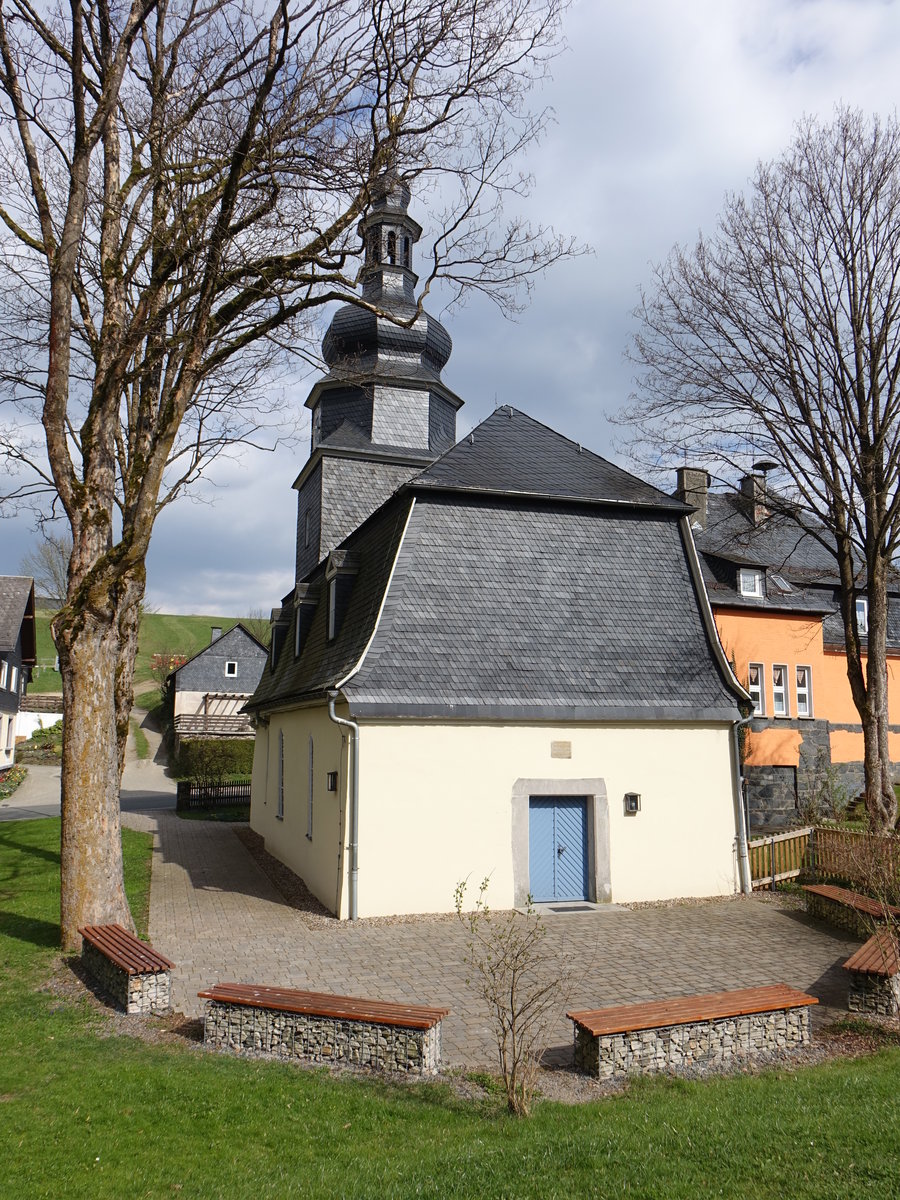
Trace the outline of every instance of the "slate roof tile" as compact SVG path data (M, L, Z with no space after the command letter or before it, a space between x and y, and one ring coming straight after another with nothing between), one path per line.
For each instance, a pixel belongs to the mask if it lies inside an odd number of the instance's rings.
M502 406L410 483L417 489L446 488L508 494L531 495L629 504L666 509L675 512L689 512L687 506L510 406Z

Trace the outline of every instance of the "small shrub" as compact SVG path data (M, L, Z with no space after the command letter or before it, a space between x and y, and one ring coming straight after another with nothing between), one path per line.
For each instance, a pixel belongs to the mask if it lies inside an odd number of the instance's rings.
M46 728L39 727L33 732L31 738L17 746L16 757L21 762L36 764L55 764L60 760L62 749L62 722L58 721L53 725Z
M468 934L465 963L474 973L474 985L490 1009L508 1110L516 1116L528 1116L536 1083L540 1057L549 1025L555 1013L567 981L545 947L546 930L529 897L525 912L512 911L494 914L485 901L488 882L486 878L481 883L477 900L470 912L464 909L466 882L459 883L455 890L455 909Z

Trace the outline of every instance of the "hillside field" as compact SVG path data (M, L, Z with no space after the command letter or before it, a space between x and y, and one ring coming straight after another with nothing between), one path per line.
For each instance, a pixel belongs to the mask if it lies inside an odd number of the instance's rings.
M142 620L138 654L135 671L135 683L152 679L150 665L153 654L181 654L190 657L209 643L212 625L220 626L225 633L236 624L239 618L202 615L179 615L156 613L145 613ZM37 651L37 667L28 692L35 693L59 692L61 688L60 676L54 668L56 653L50 632L51 611L40 610L36 615Z

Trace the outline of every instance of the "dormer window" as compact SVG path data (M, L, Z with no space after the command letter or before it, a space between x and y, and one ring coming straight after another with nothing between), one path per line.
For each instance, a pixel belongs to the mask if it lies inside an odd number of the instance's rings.
M327 613L327 636L328 640L333 640L336 635L337 629L337 577L333 577L328 584L328 594L327 598L328 602Z
M326 636L329 641L337 637L348 606L358 566L358 561L355 555L347 551L338 549L332 551L329 556L325 571L326 587Z
M746 596L762 597L764 593L763 572L760 568L749 568L741 567L738 573L738 585L740 594Z
M863 635L867 635L868 631L868 599L863 597L857 597L855 603L857 625L859 634Z

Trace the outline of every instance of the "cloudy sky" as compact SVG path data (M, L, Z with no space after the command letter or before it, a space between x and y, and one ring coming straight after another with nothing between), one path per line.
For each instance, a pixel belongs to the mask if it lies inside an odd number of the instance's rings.
M467 402L460 414L460 436L489 414L496 403L511 403L622 465L607 416L625 403L632 388L631 369L624 359L639 287L649 281L651 264L665 257L674 242L693 242L699 229L711 230L725 193L743 189L758 160L774 157L789 143L795 121L808 113L828 120L836 102L883 114L894 111L900 74L900 4L887 0L749 0L632 0L626 5L576 0L566 18L567 52L555 63L554 78L540 97L554 108L557 121L527 163L536 180L527 214L591 245L594 254L558 267L535 287L533 302L515 323L506 322L488 302L474 303L445 319L455 347L443 378ZM148 601L162 611L238 615L271 607L292 584L295 496L290 487L306 457L307 438L300 449L245 453L240 461L221 464L197 502L182 501L159 517L148 564ZM27 519L0 522L6 572L14 571L34 538ZM301 378L290 386L299 410L313 379Z

